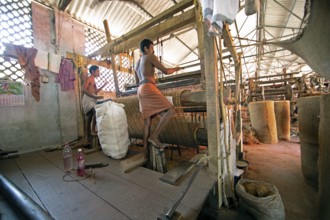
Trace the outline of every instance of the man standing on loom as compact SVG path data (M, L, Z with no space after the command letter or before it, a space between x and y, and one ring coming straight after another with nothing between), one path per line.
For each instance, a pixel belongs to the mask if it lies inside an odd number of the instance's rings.
M145 156L147 159L148 155L148 149L147 147L149 142L159 149L163 149L163 146L159 139L159 135L165 126L169 121L175 114L175 111L173 106L168 100L160 91L156 86L155 73L155 67L161 71L165 74L171 74L181 69L180 67L170 68L165 68L154 54L154 46L152 41L148 39L144 39L140 44L140 48L142 55L137 64L135 69L135 73L137 77L137 82L139 86L137 94L138 96L140 107L144 121L144 134L143 136ZM158 115L161 116L160 120L154 131L149 136L151 123L152 118Z

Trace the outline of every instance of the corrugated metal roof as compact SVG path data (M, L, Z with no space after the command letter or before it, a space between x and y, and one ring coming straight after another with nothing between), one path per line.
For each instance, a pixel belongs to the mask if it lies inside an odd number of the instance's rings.
M306 69L306 64L302 59L288 51L281 48L271 43L296 37L299 34L306 24L303 23L305 0L267 0L261 1L260 9L260 13L248 16L245 15L244 8L245 0L240 0L241 9L236 17L236 22L229 26L238 52L242 52L243 78L254 77L256 72L260 75L272 75L282 73L282 69L286 68L288 72L300 71L302 68ZM119 37L135 28L179 2L179 0L73 0L65 10L75 18L87 24L100 30L103 30L103 21L107 20L113 38ZM182 65L182 64L189 65L198 59L198 44L197 33L194 27L171 36L160 36L159 41L162 45L156 45L156 53L161 56L165 65L169 66ZM228 52L223 53L224 61L225 70L229 80L234 74L234 66ZM50 5L57 5L60 0L40 0L39 2Z

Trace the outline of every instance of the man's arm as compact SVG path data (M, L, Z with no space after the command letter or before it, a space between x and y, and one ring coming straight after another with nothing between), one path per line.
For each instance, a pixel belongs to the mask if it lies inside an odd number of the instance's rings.
M139 70L140 60L138 60L136 67L134 70L136 82L137 87L139 85L140 81L138 73Z
M135 73L136 85L138 86L140 82L139 77L138 79L138 75L136 71L137 70L134 71Z
M96 89L96 94L102 90L108 83L108 81L106 81L100 88Z
M150 58L151 62L154 66L165 74L167 74L165 75L171 74L181 69L180 67L171 68L167 68L160 62L156 56L152 54Z

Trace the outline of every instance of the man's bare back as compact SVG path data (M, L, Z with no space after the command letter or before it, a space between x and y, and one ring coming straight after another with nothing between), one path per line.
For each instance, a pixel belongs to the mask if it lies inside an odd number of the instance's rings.
M158 59L153 53L148 53L150 54L143 55L139 60L137 64L136 71L138 78L140 83L144 81L148 81L154 83L155 83L155 75L154 77L155 72L155 68L159 69L161 71L166 74L169 74L174 72L178 70L180 68L167 68L164 66L162 64Z

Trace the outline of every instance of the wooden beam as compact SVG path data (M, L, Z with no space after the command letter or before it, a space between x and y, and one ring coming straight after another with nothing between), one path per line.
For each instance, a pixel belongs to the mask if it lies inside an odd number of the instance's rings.
M157 84L157 88L161 90L172 88L176 88L185 86L189 86L193 85L200 84L200 79L198 78L193 78L189 79L185 79L173 82ZM121 95L123 96L135 94L137 93L137 89L135 86L135 88L125 91L127 92L122 92Z
M155 25L168 18L173 16L175 14L192 5L193 5L193 0L184 0L169 9L168 9L156 16L152 19L132 30L118 38L114 40L109 44L108 44L103 47L98 51L90 55L90 57L91 57L102 54L100 55L102 56L106 55L108 51L116 45L120 44L124 42L128 39L135 38L135 36ZM118 54L114 51L113 50L114 54ZM132 48L125 48L126 50Z
M118 83L118 79L116 69L116 64L115 57L113 53L110 54L111 59L112 67L113 74L115 87L116 93L116 95L120 94L119 86ZM107 20L104 20L103 22L105 30L106 35L107 43L111 43L112 39L111 41L111 36L110 31Z
M111 43L104 47L96 53L90 56L100 55L103 57L109 55L110 53L117 54L126 51L130 49L136 49L144 38L147 38L152 40L156 40L160 36L168 35L173 33L176 31L184 29L194 24L195 22L195 14L194 9L192 9L186 12L185 12L180 15L173 17L163 22L156 26L150 28L137 34L133 37L119 43L115 40Z
M120 163L121 167L124 172L125 173L129 172L142 165L147 161L144 157L144 153L139 153L127 159L121 161Z
M220 144L220 106L219 99L220 101L219 88L218 69L217 60L217 56L215 44L215 38L207 36L205 36L204 41L204 62L210 65L205 65L206 93L206 99L207 113L208 121L207 119L208 142L208 148L210 157L208 171L213 174L222 175L221 170L218 170L219 162L217 158L218 156L218 147ZM223 194L220 190L219 194Z
M226 22L223 27L223 32L222 37L224 41L225 45L228 49L236 64L237 63L239 62L238 56L236 51L234 42L233 42L231 33L230 32L229 26Z
M201 71L199 70L196 71L183 73L181 74L167 76L162 78L159 78L155 81L158 83L163 83L168 82L175 81L183 79L200 78L201 76Z
M103 67L109 69L112 67L111 63L110 63L106 61L100 61L92 59L89 58L81 55L78 56L82 56L84 60L84 64L89 65L95 65ZM76 54L70 52L66 52L66 58L71 59L73 59L74 58Z
M205 89L205 68L204 49L204 38L208 31L206 25L205 26L203 22L200 21L203 19L201 14L200 12L202 9L201 5L198 0L195 6L196 20L196 25L198 40L198 47L199 55L201 70L201 88L204 89Z

